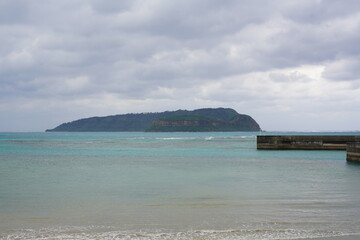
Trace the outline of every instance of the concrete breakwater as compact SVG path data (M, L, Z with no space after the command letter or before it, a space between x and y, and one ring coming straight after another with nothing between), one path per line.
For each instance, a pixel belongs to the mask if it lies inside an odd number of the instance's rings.
M276 150L346 150L347 143L354 142L360 142L360 135L305 135L281 135L277 136L274 135L270 136L257 136L257 149Z
M354 162L360 162L360 135L281 135L277 136L271 135L273 136L257 136L257 149L262 150L347 150L347 160Z
M360 163L360 142L348 143L347 146L347 161L351 162L355 162Z

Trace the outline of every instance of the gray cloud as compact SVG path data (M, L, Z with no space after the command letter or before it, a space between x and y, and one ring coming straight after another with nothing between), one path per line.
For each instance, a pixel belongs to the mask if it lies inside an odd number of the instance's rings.
M291 116L295 112L301 111L312 117L311 112L318 113L317 108L306 110L300 106L316 100L320 109L323 102L332 100L326 91L341 90L332 105L340 111L351 96L354 104L358 103L359 67L360 45L360 3L354 0L344 2L334 1L229 1L224 2L199 0L190 2L154 0L102 1L98 0L46 1L5 0L0 2L0 108L1 114L17 116L26 109L43 110L37 113L52 112L52 108L62 109L64 118L57 123L91 115L123 113L127 111L156 111L172 109L217 106L243 108L245 112L252 113L265 120L271 105ZM46 128L53 127L54 120L50 119ZM6 130L7 119L0 128ZM68 110L69 105L80 111ZM353 111L354 117L359 119L359 114ZM322 90L321 83L329 86Z
M360 80L360 58L358 57L356 58L345 58L338 60L333 61L326 65L326 67L323 73L323 76L328 79L334 80L345 81Z
M305 0L300 2L291 2L283 5L281 4L284 9L283 15L287 18L291 19L302 24L318 24L322 22L345 17L358 12L360 5L359 1L354 0L350 0L343 2L335 0L317 1L309 1Z

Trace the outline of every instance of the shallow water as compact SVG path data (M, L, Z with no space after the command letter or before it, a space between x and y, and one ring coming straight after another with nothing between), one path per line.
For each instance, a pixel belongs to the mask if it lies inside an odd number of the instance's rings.
M0 239L293 239L351 235L360 233L360 166L346 163L344 151L256 151L256 133L227 133L0 133Z

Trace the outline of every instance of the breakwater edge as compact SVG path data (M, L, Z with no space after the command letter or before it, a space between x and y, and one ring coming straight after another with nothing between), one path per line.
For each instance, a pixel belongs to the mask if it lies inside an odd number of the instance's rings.
M347 155L346 159L350 162L356 162L360 163L360 135L268 135L266 136L257 136L257 149L260 150L340 150L347 151Z

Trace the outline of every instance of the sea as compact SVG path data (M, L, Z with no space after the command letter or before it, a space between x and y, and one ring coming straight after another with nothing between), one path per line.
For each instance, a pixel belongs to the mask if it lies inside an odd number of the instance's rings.
M159 240L166 239L218 239L259 240L292 239L360 239L360 165L346 163L346 151L296 151L256 150L256 135L337 135L360 135L359 133L225 132L187 133L147 133L143 132L77 133L42 132L38 133L0 133L0 239L6 240L19 239L77 239L119 239Z

